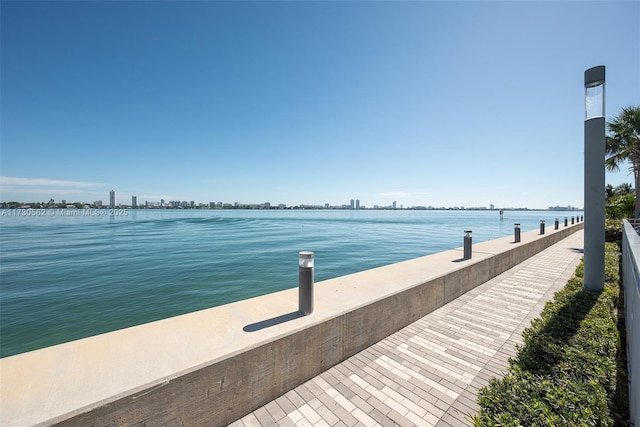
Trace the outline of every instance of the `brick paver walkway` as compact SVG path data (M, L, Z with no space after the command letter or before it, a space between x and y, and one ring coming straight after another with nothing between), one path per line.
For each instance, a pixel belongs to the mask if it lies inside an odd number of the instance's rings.
M456 427L471 424L469 416L477 412L476 394L493 376L503 376L508 366L508 358L516 354L516 345L522 343L522 332L541 311L546 301L552 299L554 292L562 288L572 275L582 256L583 231L579 231L562 241L363 351L348 359L232 424L233 427L254 426L447 426Z

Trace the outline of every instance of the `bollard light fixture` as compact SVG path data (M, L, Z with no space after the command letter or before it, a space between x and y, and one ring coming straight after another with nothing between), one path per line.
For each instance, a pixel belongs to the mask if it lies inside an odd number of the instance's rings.
M470 230L464 230L465 236L464 234L464 238L463 255L464 259L471 259L472 257L472 239L471 235L472 231Z
M299 254L299 311L304 315L310 315L313 311L313 299L314 277L314 252L308 251L301 251Z

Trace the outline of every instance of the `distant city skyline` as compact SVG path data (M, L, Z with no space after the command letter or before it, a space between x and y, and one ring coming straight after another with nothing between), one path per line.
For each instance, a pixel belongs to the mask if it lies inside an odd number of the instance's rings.
M1 156L0 202L27 202L52 198L81 201L104 200L110 189L117 189L119 202L173 200L266 202L291 206L317 203L342 204L356 198L366 205L432 206L522 206L544 208L560 204L583 205L583 176L584 70L597 65L606 65L606 119L640 101L640 2L440 2L303 2L125 2L1 1L0 10L2 95L0 99ZM634 181L624 165L621 171L605 175L611 185Z
M365 208L385 208L398 209L418 207L439 208L487 209L491 210L500 209L544 209L556 207L564 207L577 208L570 204L552 204L548 206L510 205L501 206L494 203L482 204L468 204L444 205L432 203L422 204L402 204L393 199L386 204L374 203L369 203L359 198L354 198L341 202L333 203L312 201L308 203L288 203L264 201L260 202L250 201L244 201L240 196L223 201L217 200L213 203L229 204L256 205L267 203L276 206L314 206L349 207L356 210L361 206ZM103 202L102 197L95 200L77 199L72 196L60 200L71 203L77 203L93 205L100 204L107 206L134 206L139 205L137 195L129 195L119 196L117 190L110 190L106 196L107 202ZM148 206L165 206L172 202L193 202L197 205L206 205L212 203L212 200L202 199L192 200L179 197L167 198L152 198L147 199L141 198L141 202ZM56 190L48 196L37 199L27 193L23 195L10 199L6 197L0 197L0 203L9 203L13 202L26 203L49 203L45 200L55 200ZM120 197L131 200L131 204L116 202ZM13 181L14 178L0 176L0 180ZM15 180L23 180L16 177ZM57 183L51 185L61 185Z
M530 208L526 206L507 206L497 207L492 203L488 205L468 206L463 205L449 206L417 205L406 206L402 205L398 208L396 200L387 205L380 205L376 204L368 206L361 203L360 199L354 198L350 199L348 203L340 204L323 203L290 205L281 203L273 204L267 201L262 203L254 203L211 201L207 202L182 200L170 200L166 201L162 198L160 202L152 202L145 200L142 205L138 205L137 196L131 196L131 204L117 203L117 190L110 190L108 194L109 200L109 207L171 208L206 208L210 209L239 208L281 209L296 208L337 209L347 209L354 210L367 209L450 209L473 210L498 210L521 209L578 210L583 209L569 205L563 206L556 205L545 208ZM104 203L100 199L90 203L83 201L75 201L71 203L86 207L103 207ZM55 199L51 198L48 202L37 201L21 202L26 203L52 205L56 204ZM66 199L62 199L60 204L65 205L69 204ZM12 202L0 202L5 205Z

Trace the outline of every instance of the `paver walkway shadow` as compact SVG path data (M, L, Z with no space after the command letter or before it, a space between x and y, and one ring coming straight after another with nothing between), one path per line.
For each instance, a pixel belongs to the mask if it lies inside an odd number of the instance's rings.
M582 258L583 231L578 231L542 252L348 359L232 424L233 427L254 426L429 426L454 427L472 425L468 417L477 413L476 394L492 377L505 375L509 358L516 354L516 345L522 343L522 333L540 313L546 301L552 299L554 292L564 287Z

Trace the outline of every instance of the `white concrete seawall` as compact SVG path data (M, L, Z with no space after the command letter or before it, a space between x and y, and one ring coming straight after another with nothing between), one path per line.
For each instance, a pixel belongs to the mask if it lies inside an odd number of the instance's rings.
M0 426L53 425L84 426L227 425L307 380L548 247L583 227L583 222L556 230L548 225L544 236L536 230L523 233L521 243L513 243L512 236L473 245L473 259L462 261L462 248L423 257L317 283L315 287L315 312L309 316L297 316L297 289L288 290L6 358L0 360Z

